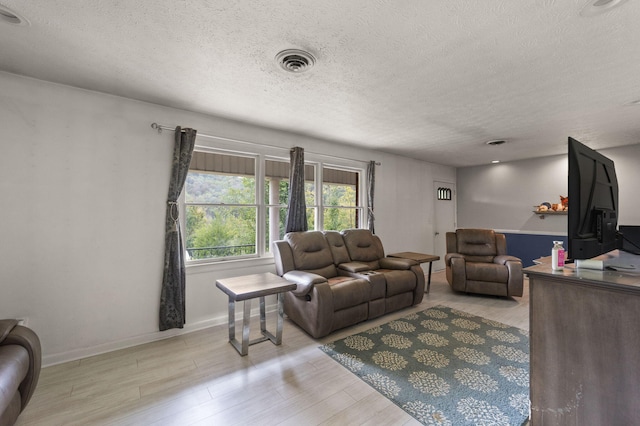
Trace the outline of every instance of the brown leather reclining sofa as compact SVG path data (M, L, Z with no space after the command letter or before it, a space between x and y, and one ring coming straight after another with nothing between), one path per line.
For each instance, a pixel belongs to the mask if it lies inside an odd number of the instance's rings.
M341 232L333 231L292 232L285 235L284 240L273 242L273 248L277 274L298 285L295 290L285 293L284 302L284 311L290 319L315 338L323 337L336 330L420 303L424 295L425 281L424 272L418 263L412 260L386 257L380 239L366 229L350 229Z
M41 351L40 342L36 334L31 329L18 325L18 320L0 320L0 426L13 425L31 398L37 384L41 367Z

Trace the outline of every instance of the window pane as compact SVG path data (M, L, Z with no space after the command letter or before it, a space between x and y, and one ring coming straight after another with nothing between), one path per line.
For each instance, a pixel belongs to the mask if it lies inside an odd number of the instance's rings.
M316 230L315 221L315 213L317 208L315 207L310 207L312 208L307 207L307 218L308 230Z
M342 208L330 208L324 208L324 230L341 230L353 228L357 228L358 224L357 216L358 209Z
M288 209L285 207L272 206L267 208L266 228L265 249L266 252L270 252L272 247L271 246L272 241L284 239L286 223L286 217ZM315 230L315 212L316 208L312 207L313 208L307 208L307 221L309 230ZM272 223L276 224L272 227Z
M345 185L329 184L324 183L323 186L323 203L327 206L356 206L356 186Z
M311 205L315 205L315 190L316 186L314 181L306 181L305 184L305 202L307 206Z
M288 205L289 179L285 179L271 178L267 177L265 183L265 203L268 205Z
M185 201L188 203L205 203L216 204L220 203L233 204L255 204L255 178L247 176L224 175L212 173L206 173L190 171L188 174L185 185Z
M220 206L186 206L186 250L191 260L256 254L256 224L257 210L256 206L246 207Z
M267 204L276 205L288 205L288 200L289 184L290 162L267 160L265 162L265 199ZM315 166L311 165L305 165L305 201L307 205L315 205Z
M323 173L322 194L324 207L323 214L323 228L326 230L340 230L358 227L360 211L358 187L359 181L359 172L329 168L323 167Z
M265 160L265 203L273 205L286 205L288 202L289 178L289 162L270 160Z
M358 178L358 172L335 169L325 167L323 170L323 184L322 188L323 194L323 204L327 206L357 206Z
M287 208L285 207L279 207L273 206L267 208L266 226L265 251L270 253L271 249L271 244L273 241L280 240L284 237L285 231Z
M197 151L193 153L185 186L185 199L187 203L201 203L216 204L220 203L235 204L255 204L256 176L255 178L256 161L255 157L248 157L218 153Z

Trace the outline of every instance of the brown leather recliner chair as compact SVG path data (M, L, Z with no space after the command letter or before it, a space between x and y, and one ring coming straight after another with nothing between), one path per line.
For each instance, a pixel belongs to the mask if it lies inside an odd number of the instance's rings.
M18 325L18 320L6 319L0 321L0 426L13 425L16 421L19 415L24 409L32 396L37 384L41 367L41 348L39 338L31 329Z
M486 229L459 229L454 232L446 232L447 253L445 259L447 280L453 290L462 292L504 296L523 296L523 279L522 264L519 258L507 255L506 238L504 234L496 233L492 230Z

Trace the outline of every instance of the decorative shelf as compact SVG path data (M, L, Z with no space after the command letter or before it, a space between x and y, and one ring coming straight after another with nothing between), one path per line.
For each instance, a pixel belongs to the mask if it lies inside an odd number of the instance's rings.
M567 215L568 213L568 211L555 211L552 210L548 211L532 211L536 214L541 215Z
M540 219L544 219L544 216L547 215L567 215L568 213L568 211L555 211L551 210L547 211L540 211L534 210L533 213L536 213L534 214L539 215Z

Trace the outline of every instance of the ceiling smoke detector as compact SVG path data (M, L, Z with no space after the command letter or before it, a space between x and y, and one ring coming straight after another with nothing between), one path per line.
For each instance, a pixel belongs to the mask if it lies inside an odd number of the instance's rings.
M295 73L302 73L312 68L315 63L315 57L311 54L305 51L294 49L289 49L279 52L276 56L276 60L282 69L288 72Z
M16 25L22 25L24 26L29 25L29 21L17 13L2 5L0 5L0 22L4 22Z
M491 141L487 141L486 144L492 146L496 146L501 145L506 143L506 140L489 140Z

